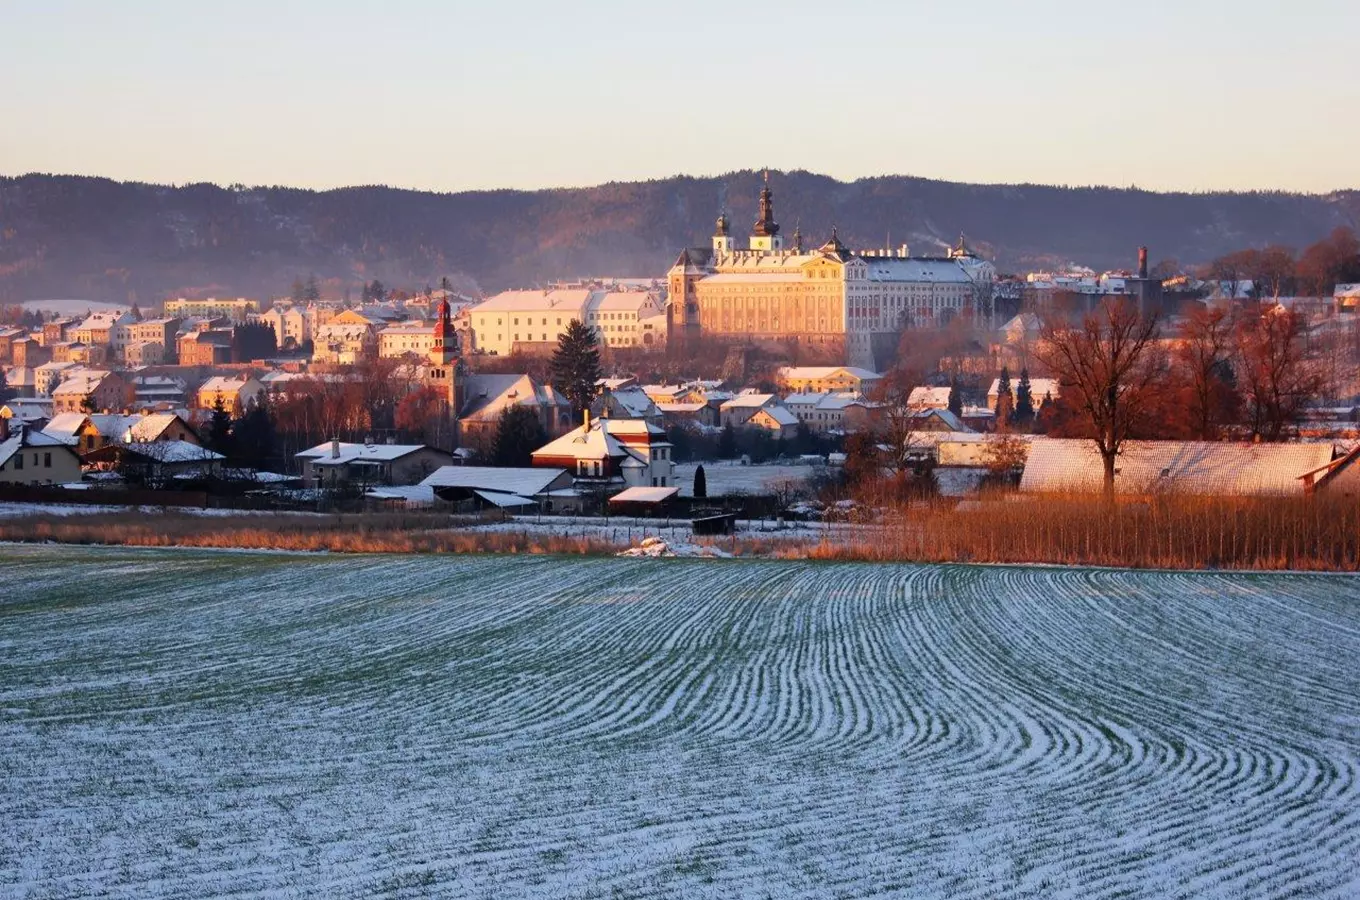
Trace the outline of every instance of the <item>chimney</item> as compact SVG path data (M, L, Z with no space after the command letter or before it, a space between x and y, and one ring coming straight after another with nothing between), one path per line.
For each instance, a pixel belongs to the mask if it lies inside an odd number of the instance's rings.
M584 431L588 432L590 430L591 418L590 410L588 408L584 410L583 416L584 426Z
M340 457L340 443L337 437L332 439L331 446L331 459L337 459Z
M1145 245L1138 248L1138 277L1145 280L1148 276L1148 249Z
M0 415L0 443L9 439L9 418Z

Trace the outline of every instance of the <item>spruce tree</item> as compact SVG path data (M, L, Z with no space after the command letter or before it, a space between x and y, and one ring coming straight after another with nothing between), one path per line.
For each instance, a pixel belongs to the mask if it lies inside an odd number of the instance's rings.
M962 400L957 378L955 376L951 381L947 404L948 411L957 417L962 417Z
M694 477L693 490L693 496L697 499L703 499L707 498L706 474L703 465L699 465L696 469Z
M525 406L511 406L502 413L493 442L492 453L492 465L506 467L529 467L532 463L532 453L547 443L548 438L535 410Z
M303 289L303 294L305 302L309 304L318 302L321 298L318 281L315 274L311 274L308 279Z
M736 457L737 453L737 446L735 432L730 423L723 427L718 443L717 451L720 458L725 459L732 459Z
M1013 419L1017 424L1027 425L1034 419L1035 411L1031 384L1027 368L1022 368L1016 391Z
M213 451L228 457L232 456L231 437L232 419L219 394L214 403L208 425L206 439L209 449Z
M4 404L10 400L14 393L8 386L4 370L0 368L0 404Z
M1014 396L1012 392L1011 383L1008 367L1003 366L999 374L996 406L996 410L999 417L1004 397L1004 400L1008 411L1014 409Z
M571 403L574 413L578 416L588 409L596 394L596 384L601 376L600 355L594 331L578 319L572 319L564 333L559 336L558 343L550 362L551 384Z

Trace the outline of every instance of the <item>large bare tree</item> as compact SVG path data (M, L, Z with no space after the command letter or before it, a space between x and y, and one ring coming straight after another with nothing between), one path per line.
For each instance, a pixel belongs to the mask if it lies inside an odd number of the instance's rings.
M1261 312L1243 317L1236 331L1242 386L1246 401L1253 437L1267 441L1284 440L1288 426L1296 422L1307 402L1317 397L1324 385L1321 371L1306 342L1303 319L1292 311L1272 306Z
M1200 440L1212 440L1218 437L1220 429L1231 421L1237 409L1237 394L1233 384L1231 359L1234 349L1234 335L1232 319L1222 307L1198 308L1183 321L1174 355L1177 369L1185 379L1185 406L1183 413L1189 434Z
M1104 494L1113 501L1117 459L1124 445L1151 407L1156 383L1163 372L1158 346L1159 326L1156 314L1141 315L1134 305L1119 298L1106 301L1084 317L1078 326L1056 319L1045 322L1037 355L1061 382L1063 395L1069 397L1085 422L1087 434L1096 443L1104 468Z

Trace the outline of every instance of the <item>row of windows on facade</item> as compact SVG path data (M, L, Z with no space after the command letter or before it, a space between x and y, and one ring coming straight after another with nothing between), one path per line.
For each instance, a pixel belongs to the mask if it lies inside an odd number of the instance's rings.
M24 454L21 452L15 454L12 459L13 463L13 472L25 469L24 460ZM43 452L41 456L43 468L52 468L52 456L50 452ZM32 454L32 468L38 468L40 455L36 452ZM0 466L0 470L3 470L4 466Z

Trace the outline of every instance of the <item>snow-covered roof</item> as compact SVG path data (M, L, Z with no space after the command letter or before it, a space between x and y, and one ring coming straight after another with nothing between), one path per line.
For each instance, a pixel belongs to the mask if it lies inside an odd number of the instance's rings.
M484 490L475 490L476 495L483 500L501 508L515 508L535 505L536 501L516 494Z
M172 440L171 441L129 442L121 442L117 445L128 452L164 463L213 462L224 460L225 456L186 441Z
M610 498L609 503L659 503L678 495L679 487L660 487L634 486L626 489Z
M827 366L823 367L807 366L783 367L778 372L780 378L789 381L814 380L823 380L841 375L861 380L875 380L881 378L879 374L866 369L852 366Z
M954 260L907 257L869 257L865 259L869 280L879 282L942 283L968 283L972 281L966 269Z
M609 391L609 396L629 415L641 418L656 415L658 410L652 400L642 389L635 387L629 387Z
M1115 490L1124 494L1178 493L1224 496L1273 496L1300 495L1304 489L1299 477L1327 465L1333 457L1332 443L1288 444L1251 444L1181 441L1142 441L1126 443L1116 462ZM1052 439L1032 442L1020 489L1035 492L1100 492L1103 488L1103 464L1094 441L1077 439Z
M77 440L76 434L87 420L88 416L84 413L70 412L56 415L43 427L43 433L52 438L67 444L75 444Z
M1060 383L1058 379L1050 378L1030 378L1031 396L1036 407L1047 394L1056 400L1060 395ZM994 397L999 394L1000 386L1000 379L995 377L988 390L988 397ZM1010 388L1013 396L1019 386L1019 378L1012 376L1010 380Z
M765 415L781 426L795 426L800 422L796 415L785 407L778 405L763 407L758 411L757 415Z
M199 389L200 393L218 393L237 394L248 385L255 381L253 378L242 378L231 376L215 376L206 380ZM259 382L254 383L259 387Z
M919 408L928 407L939 408L947 408L949 403L950 387L919 386L912 389L908 396L908 406Z
M67 443L43 433L20 429L0 444L0 466L4 466L15 453L24 448L35 447L66 447Z
M444 466L427 476L420 484L433 488L454 487L476 490L480 489L529 497L543 493L556 481L566 474L566 470L561 468L533 467Z
M379 462L395 460L427 448L422 444L412 445L390 444L371 444L339 442L337 455L333 457L334 444L329 441L295 454L297 458L314 460L314 465L337 465L368 461Z
M759 408L775 402L777 398L775 394L752 393L742 393L722 403L721 408L725 410L741 408Z
M471 312L475 314L489 312L552 312L579 316L592 292L584 289L559 289L555 290L511 290L502 292L484 300L471 308Z

